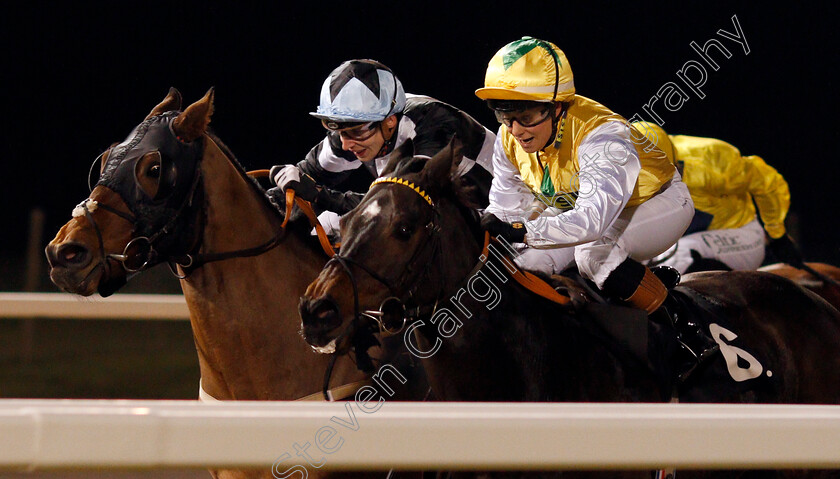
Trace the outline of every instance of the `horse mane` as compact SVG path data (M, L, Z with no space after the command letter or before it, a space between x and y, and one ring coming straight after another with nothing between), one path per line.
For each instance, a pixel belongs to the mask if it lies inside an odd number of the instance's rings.
M247 171L232 151L215 133L209 126L206 131L206 133L220 149L237 171L257 194L266 205L268 210L272 212L278 219L283 221L285 212L278 205L271 201L266 192L267 190L259 183L258 179L247 174ZM301 214L299 209L295 206L291 217L286 227L290 228L291 232L300 238L306 246L317 251L322 251L318 238L310 234L311 227L305 215Z
M207 135L213 140L223 153L234 166L241 175L249 180L249 184L265 197L265 190L259 183L256 178L247 175L247 171L229 147L208 127L206 131ZM266 196L266 201L269 201Z

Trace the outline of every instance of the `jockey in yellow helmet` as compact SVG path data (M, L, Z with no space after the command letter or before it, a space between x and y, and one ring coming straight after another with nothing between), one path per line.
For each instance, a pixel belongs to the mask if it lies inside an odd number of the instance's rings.
M690 196L676 169L663 152L632 128L624 118L593 100L576 94L572 72L565 54L552 43L528 36L504 46L489 62L484 87L477 90L476 95L487 102L501 124L497 136L493 161L495 174L483 223L488 230L515 243L522 253L517 260L523 268L550 274L558 273L575 263L581 273L608 293L649 312L656 311L666 298L667 289L657 277L641 263L665 251L678 240L690 223L694 209Z
M493 152L493 178L482 226L494 236L508 239L520 253L515 260L522 268L547 274L558 273L575 264L581 274L607 293L651 314L659 310L669 297L668 289L661 279L642 263L669 249L682 235L693 218L694 205L677 169L664 153L617 114L597 102L576 93L572 71L564 53L553 43L525 36L501 48L488 63L484 86L475 92L493 110L500 124ZM667 313L681 344L695 366L718 348L715 342L698 328ZM671 285L679 279L676 272Z

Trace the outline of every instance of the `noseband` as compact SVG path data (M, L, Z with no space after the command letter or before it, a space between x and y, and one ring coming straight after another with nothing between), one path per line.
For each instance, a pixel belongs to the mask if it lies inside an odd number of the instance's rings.
M100 249L100 261L107 277L111 276L109 259L118 261L127 273L137 273L161 262L166 262L175 276L181 280L190 272L206 263L237 257L255 256L267 252L281 243L286 231L285 227L291 208L295 204L294 191L287 191L287 215L279 231L270 240L254 247L218 253L189 253L200 248L201 239L199 235L192 240L183 241L172 237L184 215L196 202L201 181L200 164L206 141L213 141L206 134L202 141L186 142L175 134L171 124L179 112L168 112L161 115L147 119L136 128L127 140L113 148L96 185L102 185L114 191L122 197L131 212L125 212L88 198L80 203L73 211L73 217L85 215L96 233ZM134 227L135 235L126 245L122 254L106 253L102 233L92 214L98 208L123 218ZM167 194L161 198L149 198L138 184L134 166L145 153L155 151L161 155L161 180L160 189ZM142 215L149 218L149 224L140 226L137 219ZM164 252L173 248L186 248L187 253L174 253ZM175 266L180 266L185 273L179 274ZM166 220L163 225L155 218ZM99 158L91 169L92 174ZM179 180L178 173L184 176Z
M192 206L200 179L200 170L197 170L187 196L165 225L149 236L142 235L132 238L125 246L122 254L112 253L105 253L104 241L100 228L92 214L97 208L116 215L128 221L132 226L136 226L137 217L92 199L88 197L73 209L72 217L84 215L95 231L100 250L100 259L108 277L110 277L110 267L109 258L118 261L128 273L135 273L140 272L161 261L166 261L173 275L181 280L186 276L178 274L175 265L179 265L183 268L189 268L195 265L194 257L190 254L178 255L162 255L154 248L157 242L174 229L176 223L186 209Z

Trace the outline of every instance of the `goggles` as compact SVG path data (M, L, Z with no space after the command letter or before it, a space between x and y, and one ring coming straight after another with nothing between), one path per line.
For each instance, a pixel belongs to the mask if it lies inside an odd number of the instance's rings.
M548 105L536 108L530 108L526 110L516 111L506 111L494 110L495 116L498 122L503 124L510 129L515 121L525 128L536 126L548 119L553 106L549 103Z
M359 122L337 122L330 120L322 120L323 125L327 130L338 132L343 138L355 141L364 141L372 137L376 132L379 122L357 123Z

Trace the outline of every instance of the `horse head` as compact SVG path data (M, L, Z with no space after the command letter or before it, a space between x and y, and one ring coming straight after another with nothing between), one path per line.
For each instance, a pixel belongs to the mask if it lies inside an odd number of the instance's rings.
M426 305L432 305L470 269L478 255L478 222L474 210L465 202L466 195L456 174L461 155L457 139L432 158L413 155L413 144L409 141L395 151L381 177L374 181L362 202L341 219L342 254L334 256L307 289L300 303L303 336L319 353L346 352L354 345L359 354L358 338L366 332L396 333L403 327L406 316Z
M188 264L188 253L198 240L197 209L201 202L198 198L200 176L198 167L204 150L205 133L213 111L213 88L200 100L181 111L181 94L172 87L168 94L122 142L111 146L94 163L91 172L99 171L98 179L89 196L73 210L73 218L63 226L46 248L51 280L64 291L87 296L97 291L104 296L111 294L124 284L129 274L143 270L162 262Z

